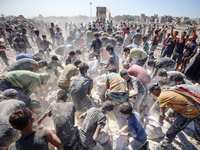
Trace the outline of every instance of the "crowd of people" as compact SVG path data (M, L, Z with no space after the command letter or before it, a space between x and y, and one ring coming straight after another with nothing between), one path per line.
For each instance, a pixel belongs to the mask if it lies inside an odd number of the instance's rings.
M130 140L126 141L127 146L122 148L128 150L137 150L148 149L148 134L146 130L147 119L154 110L158 110L156 119L159 127L162 128L165 118L173 120L170 127L162 140L155 149L160 150L164 150L168 149L178 133L186 128L189 123L194 120L200 122L199 114L200 94L199 86L200 80L199 68L200 68L197 39L197 27L192 25L189 26L187 31L181 33L175 31L175 26L161 26L154 24L146 24L116 23L101 18L93 22L83 25L83 23L79 24L66 23L63 31L58 25L50 24L45 26L46 30L44 35L40 35L40 31L33 27L22 25L15 27L10 24L0 29L0 37L4 40L0 42L0 56L7 66L2 72L0 76L0 89L1 93L0 100L0 150L46 150L50 148L49 141L53 147L62 150L104 150L103 145L109 141L111 134L105 132L104 127L109 125L109 114L113 114L119 128L116 135L125 137ZM57 91L57 98L54 99L55 103L44 103L44 100L51 91ZM54 129L48 130L43 123L48 116L52 118ZM12 51L16 57L14 62L10 62L6 55L6 51ZM98 88L95 77L103 77L103 86ZM196 59L188 70L187 65L195 55ZM41 112L41 108L47 110ZM39 99L34 101L33 97ZM116 144L122 146L121 142ZM101 88L101 92L97 91Z

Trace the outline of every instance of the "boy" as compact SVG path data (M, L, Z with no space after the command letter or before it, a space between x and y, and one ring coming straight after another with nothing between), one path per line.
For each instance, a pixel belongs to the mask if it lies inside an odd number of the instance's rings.
M102 46L102 42L99 38L99 33L97 32L95 32L94 35L95 40L92 41L92 44L89 50L88 49L88 54L92 49L93 47L93 52L89 57L91 60L93 57L97 57L95 58L97 59L99 64L100 64L100 49Z
M143 49L148 55L149 51L149 44L147 40L147 37L145 35L143 38L142 36L143 43L144 41L143 45Z
M48 63L48 65L46 69L48 71L54 71L54 72L57 78L58 76L59 78L59 74L60 74L58 70L57 71L57 67L59 67L63 69L64 69L62 65L60 65L62 64L58 62L59 59L58 58L55 54L53 57L52 55L52 61Z
M6 65L9 66L8 59L5 52L6 49L5 46L2 45L2 41L0 41L0 56Z
M74 51L70 51L68 56L66 60L66 66L69 64L73 64L76 58L75 56L75 52Z
M46 39L46 35L42 35L43 41L40 42L41 49L42 48L45 52L49 47L49 45L51 45L53 50L53 45L47 40Z
M140 119L135 112L132 112L132 105L131 107L130 103L124 103L119 106L118 110L122 115L123 116L128 119L128 125L123 127L118 134L120 135L129 136L134 138L130 143L128 147L125 149L130 150L135 150L140 148L146 143L147 137L146 133L142 124L140 120ZM125 132L128 128L130 132Z
M77 49L75 53L76 53L76 59L81 59L82 52L80 51L82 50Z
M37 150L35 149L42 150L47 150L48 148L48 142L49 142L53 145L58 148L60 148L61 144L61 143L60 139L56 136L53 130L52 131L44 130L33 131L32 128L34 120L32 117L31 111L30 111L27 109L20 109L16 111L15 111L11 114L9 118L9 122L13 128L18 130L21 132L21 136L15 143L11 144L10 149L11 150L18 150L16 149L25 150Z

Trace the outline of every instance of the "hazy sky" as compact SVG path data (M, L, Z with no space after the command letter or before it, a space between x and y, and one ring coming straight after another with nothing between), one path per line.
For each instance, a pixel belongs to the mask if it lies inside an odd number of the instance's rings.
M1 6L0 13L6 15L18 15L22 14L26 17L30 17L37 16L41 14L44 16L70 16L85 15L90 16L90 7L89 3L92 2L92 16L95 16L97 6L104 6L108 8L111 12L111 16L121 15L125 14L134 15L139 15L144 12L148 16L152 15L156 13L160 16L162 15L183 16L194 18L200 18L200 0L165 0L167 1L161 0L0 0Z

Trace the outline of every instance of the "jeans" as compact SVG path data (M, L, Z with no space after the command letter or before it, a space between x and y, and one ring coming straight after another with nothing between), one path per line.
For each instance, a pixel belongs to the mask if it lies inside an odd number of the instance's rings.
M170 58L172 54L172 52L170 52L164 51L162 57L165 57L166 56Z
M186 128L186 127L191 121L195 119L196 118L187 118L178 113L177 114L176 120L172 123L170 128L168 130L164 138L157 147L156 150L167 150L170 145L173 141L178 133Z
M153 51L153 53L156 49L158 45L152 45L150 49L150 51Z

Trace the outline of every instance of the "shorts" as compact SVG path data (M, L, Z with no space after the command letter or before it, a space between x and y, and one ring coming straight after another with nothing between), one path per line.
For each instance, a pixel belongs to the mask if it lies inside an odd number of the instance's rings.
M7 54L2 54L4 55L0 55L0 56L3 60L5 63L9 60L8 59L6 55Z

